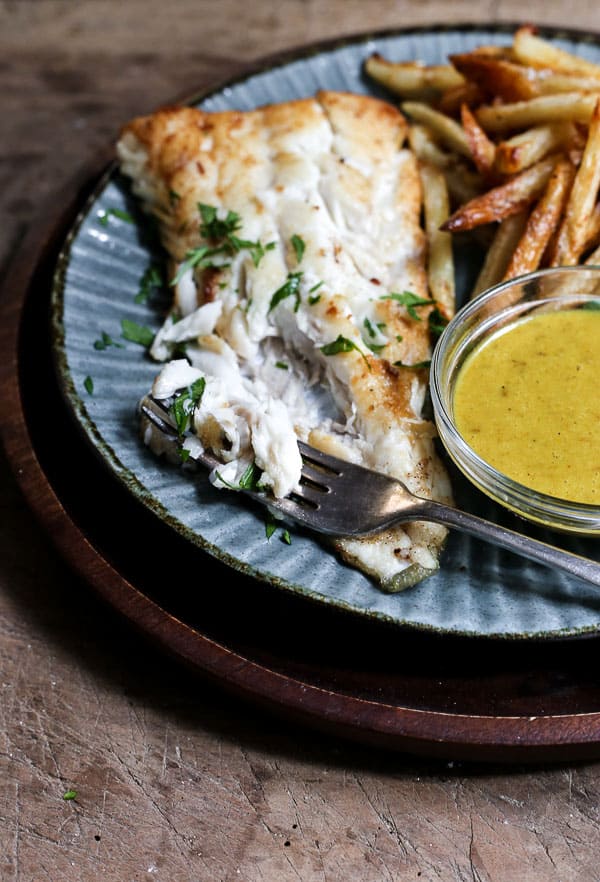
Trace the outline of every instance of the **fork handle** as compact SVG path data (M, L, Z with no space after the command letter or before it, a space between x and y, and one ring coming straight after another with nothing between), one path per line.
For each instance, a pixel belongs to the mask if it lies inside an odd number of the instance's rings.
M595 561L561 549L490 522L476 516L430 500L425 500L422 509L425 519L452 527L512 551L526 558L566 572L600 587L600 564Z

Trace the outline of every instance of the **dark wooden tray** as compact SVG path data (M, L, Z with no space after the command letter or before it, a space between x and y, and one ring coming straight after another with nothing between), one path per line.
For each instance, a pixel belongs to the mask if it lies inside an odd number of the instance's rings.
M102 157L93 174L83 174L52 202L63 210L48 226L32 229L8 271L0 303L0 336L3 358L0 367L0 427L6 453L25 497L64 558L99 595L162 648L202 675L250 701L309 726L367 744L451 759L512 762L586 759L600 757L600 682L596 672L600 637L537 642L438 636L370 621L293 596L232 571L183 539L128 493L88 444L66 408L54 376L48 326L49 295L57 255L73 219L108 161Z

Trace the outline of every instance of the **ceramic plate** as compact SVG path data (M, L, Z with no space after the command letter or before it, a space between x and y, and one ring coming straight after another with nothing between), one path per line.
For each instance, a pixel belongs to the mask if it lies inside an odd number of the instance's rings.
M116 171L110 171L97 188L66 240L57 268L53 294L53 344L60 383L76 420L112 472L168 526L199 546L198 571L202 570L203 550L250 576L324 603L399 625L445 633L491 637L532 638L582 635L597 632L600 624L600 594L594 588L461 535L451 534L439 573L401 594L387 595L362 574L344 565L318 538L295 530L289 546L276 534L267 540L263 512L253 508L237 495L212 489L202 474L195 477L155 459L139 440L135 410L137 401L149 388L158 366L147 358L144 348L121 338L121 320L125 319L157 329L161 321L155 304L136 301L143 273L162 258L152 232ZM511 30L468 27L411 31L364 37L306 51L267 66L192 101L209 110L250 109L258 105L306 96L321 88L367 93L375 91L362 75L363 60L375 51L392 60L420 59L428 63L445 61L448 55L486 43L509 43ZM456 494L460 505L521 530L526 528L472 490L456 475ZM560 45L600 62L600 45L589 36L547 34ZM535 532L537 536L596 558L597 542ZM459 288L476 272L476 256L459 256ZM95 349L95 341L109 339L119 344Z

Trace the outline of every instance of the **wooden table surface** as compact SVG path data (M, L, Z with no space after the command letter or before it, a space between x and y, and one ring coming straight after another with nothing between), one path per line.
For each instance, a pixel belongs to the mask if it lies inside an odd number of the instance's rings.
M449 880L561 882L598 879L600 763L592 762L541 767L478 766L421 759L350 744L287 724L208 685L148 644L104 605L66 566L29 510L4 458L0 463L0 875L1 882L140 882L185 882L327 880ZM476 2L461 0L331 0L255 0L251 2L183 0L1 0L0 5L0 107L0 267L4 266L29 226L39 222L39 207L114 138L118 126L131 116L229 75L244 62L319 39L390 27L443 22L528 20L600 30L596 3L547 0ZM62 797L71 787L78 792L73 802Z

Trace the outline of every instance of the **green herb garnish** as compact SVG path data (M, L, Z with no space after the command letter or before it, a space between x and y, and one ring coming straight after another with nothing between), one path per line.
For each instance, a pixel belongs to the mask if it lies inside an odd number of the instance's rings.
M277 361L276 363L275 361L275 366L280 369L286 370L290 369L287 363L281 361Z
M376 336L376 332L370 320L366 317L364 320L363 324L370 336L374 337Z
M222 477L219 471L216 471L215 474L224 485L233 490L259 491L263 489L259 481L262 472L253 461L246 469L242 475L237 485L232 484Z
M200 266L204 269L215 265L212 261L213 257L218 255L231 253L227 247L223 245L217 247L201 246L197 248L187 251L183 262L181 263L175 276L170 283L171 287L177 285L185 273L190 269ZM226 264L221 264L222 268Z
M63 794L63 798L65 801L69 801L73 800L77 797L77 793L78 792L73 789L69 789Z
M407 364L400 360L393 362L393 367L399 367L409 369L422 369L430 367L431 361L427 360L411 364Z
M119 348L123 348L122 344L112 339L106 332L102 331L100 338L94 341L94 350L102 351L111 346Z
M214 245L204 245L188 251L175 276L170 283L171 287L178 284L184 274L190 269L197 267L204 269L211 267L225 268L230 264L226 262L214 263L213 258L220 255L231 257L243 250L248 250L254 265L258 266L266 251L271 250L276 247L276 243L272 242L264 246L258 241L254 242L240 238L234 234L241 227L241 220L240 215L233 211L229 210L224 218L219 218L217 207L198 202L198 207L201 217L200 234Z
M139 290L133 301L139 303L147 302L155 292L155 291L163 286L164 282L162 273L159 267L155 265L150 265L145 271L140 280Z
M441 334L447 325L448 324L448 320L441 312L437 306L428 314L428 324L430 333L433 339L437 339Z
M297 263L301 263L305 249L305 244L302 238L296 234L292 234L290 241L294 249L295 254Z
M335 340L320 347L320 349L326 356L330 356L349 352L355 350L362 356L370 370L371 366L366 355L361 350L354 342L345 337L340 334Z
M126 319L121 319L122 337L129 341L143 346L148 347L152 344L155 335L153 330L148 327Z
M134 223L134 219L131 214L118 208L111 208L100 212L98 216L99 223L100 223L104 226L108 226L110 216L113 216L129 223Z
M194 412L200 403L205 389L206 382L204 377L200 377L183 391L177 394L169 408L169 412L175 423L179 435L181 438L190 426Z
M405 291L402 293L393 292L383 296L379 299L386 300L393 300L405 306L410 317L417 321L422 321L416 312L416 307L420 307L434 304L434 300L421 298L409 291Z
M324 284L324 280L321 280L310 288L308 293L311 294L316 291Z
M232 235L227 235L227 242L234 253L244 250L249 250L253 265L257 268L267 250L272 250L271 246L275 247L273 242L264 247L259 241L254 242L249 240L244 240Z
M286 281L272 296L268 311L268 314L283 300L291 296L295 297L295 302L294 311L298 310L300 303L300 283L303 276L302 272L289 273Z
M89 395L93 395L94 389L94 385L92 377L88 375L84 378L83 384L86 391Z
M267 539L269 541L281 524L281 522L274 518L271 513L267 513L267 517L265 523L265 534ZM291 536L288 529L284 528L280 537L282 542L288 545L292 544Z
M261 489L260 482L262 471L253 461L246 469L240 478L239 483L239 488L243 490L258 491Z
M261 243L239 238L235 233L241 226L241 216L236 212L228 210L224 219L218 218L218 209L214 206L199 203L198 208L202 218L202 222L200 226L200 232L203 237L214 242L222 242L221 248L225 249L225 253L234 254L244 250L249 250L254 265L258 266L266 251L275 247L275 243L270 243L265 247Z
M200 228L200 232L203 237L209 240L218 241L233 233L241 227L241 216L234 211L228 210L225 219L219 219L217 207L201 203L198 203L198 209L200 213L202 221Z

